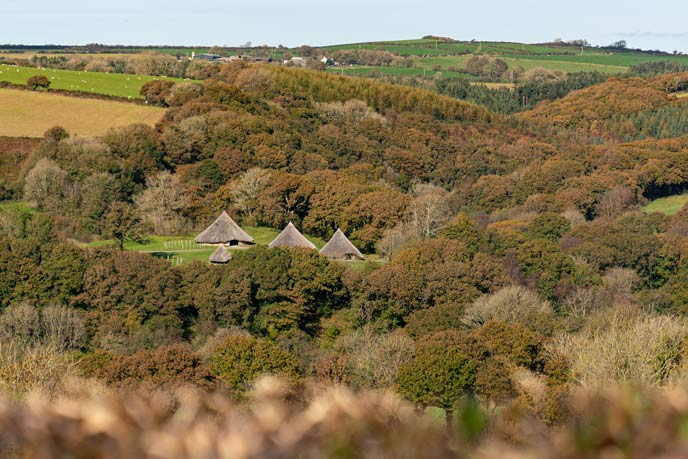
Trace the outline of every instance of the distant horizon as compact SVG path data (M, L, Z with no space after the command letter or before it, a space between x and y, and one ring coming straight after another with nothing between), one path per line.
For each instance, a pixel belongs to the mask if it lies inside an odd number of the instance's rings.
M180 0L119 0L115 2L90 2L83 0L63 0L59 3L46 0L3 0L2 10L3 22L0 43L68 43L72 44L117 43L126 46L239 46L246 42L294 47L305 44L313 46L390 40L428 35L446 36L464 40L505 41L524 43L549 42L559 37L565 40L584 39L602 47L624 39L630 48L688 53L688 29L684 23L688 13L688 2L675 0L655 0L650 6L646 0L581 0L575 5L557 6L542 0L487 0L483 2L460 2L445 0L428 0L420 4L411 0L254 0L250 3L227 0L198 0L192 3Z
M245 44L221 44L147 43L113 43L90 41L79 43L0 43L0 46L18 46L30 48L38 48L51 46L68 48L69 47L82 47L90 45L98 45L106 47L113 47L172 48L176 47L185 48L211 48L215 47L222 48L257 48L266 46L272 48L276 48L280 46L285 46L291 50L300 46L310 46L314 48L322 48L331 46L391 42L398 42L422 39L427 36L446 38L463 43L472 41L490 43L522 43L528 45L541 45L554 43L554 39L538 41L498 40L477 38L467 39L443 36L435 34L427 34L420 37L410 37L375 40L364 40L340 42L329 42L325 44L303 43L297 45L287 46L282 43L275 44L267 43L251 43L250 47ZM645 48L634 46L627 41L627 50L639 50L645 52L658 52L672 54L674 50L653 48ZM596 48L608 48L612 43L605 44L589 42L589 47ZM676 50L687 55L688 51L682 51ZM574 39L561 39L565 42ZM585 39L585 37L580 37L579 39Z

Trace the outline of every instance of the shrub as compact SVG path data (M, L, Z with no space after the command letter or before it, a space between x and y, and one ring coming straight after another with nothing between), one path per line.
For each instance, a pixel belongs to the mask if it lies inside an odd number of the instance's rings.
M7 308L0 316L0 341L12 341L24 345L31 345L37 343L40 339L41 328L40 323L40 317L37 309L33 306L27 303L18 303Z
M439 236L449 239L454 239L459 240L466 244L467 248L473 252L477 252L484 241L484 235L466 213L460 213L446 226L440 231Z
M516 391L512 380L513 364L504 357L498 356L483 360L477 368L475 383L475 393L479 398L492 401L496 403L504 403L514 398Z
M199 388L210 389L215 388L215 380L201 360L200 356L194 353L187 347L183 345L173 345L152 350L144 350L129 356L114 356L108 360L107 354L99 354L92 357L91 365L84 366L85 368L92 367L99 361L104 363L103 367L94 371L95 376L103 378L107 382L116 386L133 388L140 384L149 388L157 388L165 386L174 386L190 384Z
M219 345L208 362L208 367L213 374L225 383L235 397L243 397L256 379L260 376L267 374L279 375L293 382L297 380L299 373L298 362L296 358L270 341L243 336L230 336Z
M463 327L464 311L464 306L457 304L448 303L435 306L428 309L423 309L415 311L408 317L405 329L409 335L415 338L438 332L457 329Z
M334 352L346 359L346 380L355 388L390 388L395 384L398 369L411 358L414 348L414 343L406 334L401 331L380 334L376 333L369 326L336 339L333 348Z
M600 313L580 333L561 336L552 345L552 351L564 357L570 363L572 380L585 386L602 386L619 382L647 385L661 385L684 378L686 374L686 365L683 354L684 344L688 338L688 325L683 318L653 315L631 311L628 307L616 307L611 310Z
M50 87L51 83L50 79L43 75L35 75L28 78L26 82L27 87L33 90L43 89L47 89Z
M43 309L41 313L41 319L42 331L45 341L55 346L59 349L76 349L85 345L86 336L85 323L77 311L66 307L53 305Z
M172 89L175 83L171 81L161 80L154 80L144 84L141 88L140 93L148 104L165 107L167 106L166 98L170 96L172 92Z
M488 349L491 354L505 357L515 365L538 371L542 371L544 364L544 357L543 353L544 341L543 337L516 323L509 323L492 320L475 331L474 335L483 346Z
M455 347L435 346L427 346L419 349L413 359L400 367L397 379L399 392L414 403L423 406L436 406L451 411L458 400L473 389L476 375L476 367L472 360L461 350Z
M552 320L553 311L549 302L541 300L535 292L520 286L507 286L492 294L483 296L478 299L471 305L466 308L462 323L470 327L478 327L492 320L510 323L516 323L529 328L536 327L540 323Z
M542 238L557 241L561 238L561 236L570 230L571 224L568 219L555 213L547 212L537 216L528 228L529 233L536 238Z
M54 346L44 346L40 345L31 347L21 346L12 341L1 340L0 345L0 392L17 397L22 397L32 391L38 391L49 397L54 397L60 394L64 389L66 381L77 374L75 362L69 355L59 352Z

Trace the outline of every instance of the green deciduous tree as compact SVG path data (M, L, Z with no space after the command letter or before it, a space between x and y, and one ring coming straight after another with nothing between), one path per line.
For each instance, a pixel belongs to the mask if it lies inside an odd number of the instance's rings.
M413 359L399 368L397 379L399 392L413 402L421 406L437 406L446 410L448 424L453 416L453 409L458 400L472 390L475 382L476 372L476 366L463 351L455 347L437 346L429 346L418 350Z
M295 382L299 375L298 361L295 357L275 344L265 339L258 339L248 336L230 336L216 348L208 363L210 371L226 384L229 390L237 397L241 398L259 376L266 374L275 374Z
M103 231L115 240L119 249L124 250L124 241L129 240L139 241L143 238L141 225L141 221L134 207L126 203L120 202L114 202L105 218L105 227Z

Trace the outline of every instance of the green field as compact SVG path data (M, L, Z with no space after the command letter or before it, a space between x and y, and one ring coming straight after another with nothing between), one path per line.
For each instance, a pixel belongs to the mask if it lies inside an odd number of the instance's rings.
M431 39L408 40L344 44L328 46L321 48L329 51L362 49L367 50L383 50L399 56L416 56L417 60L413 68L360 66L332 69L331 71L360 76L368 76L373 72L391 75L433 76L427 72L439 66L444 76L466 76L466 74L447 71L449 67L460 69L465 61L472 55L483 55L503 59L511 68L520 66L527 70L537 67L567 72L596 71L611 74L618 74L626 72L630 66L653 61L672 61L688 64L688 56L660 55L621 50L610 50L588 47L582 49L578 47L563 45L545 45L502 42L453 42Z
M558 56L567 59L559 60L554 60L544 59L548 56L522 56L514 57L500 56L511 68L520 66L527 70L538 67L554 70L561 70L567 72L592 71L597 71L607 73L622 73L626 71L628 67L616 65L606 65L588 62L584 60L578 59L574 56ZM420 58L417 63L416 67L430 69L436 66L440 66L444 75L446 69L450 67L462 68L463 64L471 56L436 56Z
M679 195L671 196L654 200L647 204L644 208L645 212L648 213L658 212L667 215L675 215L688 201L688 193Z
M35 75L46 75L51 81L51 89L57 89L79 91L136 99L141 99L140 90L145 83L154 80L163 79L180 82L185 80L164 77L124 74L77 71L46 69L42 69L30 67L19 67L0 64L0 81L5 81L15 84L25 84L28 78Z
M369 76L376 73L385 75L404 76L419 76L430 77L438 73L430 68L421 68L415 67L409 68L405 67L383 66L351 66L349 67L332 67L328 68L329 72L342 75L357 76ZM439 71L443 76L460 77L471 79L475 79L475 77L459 72L444 70Z

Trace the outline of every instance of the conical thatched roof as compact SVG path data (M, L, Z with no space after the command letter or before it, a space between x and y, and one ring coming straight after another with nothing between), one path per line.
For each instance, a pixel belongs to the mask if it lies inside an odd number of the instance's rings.
M269 247L301 247L313 249L317 249L316 246L303 236L290 221L287 226L269 245Z
M229 262L232 258L232 256L228 249L223 245L221 244L211 255L209 259L211 263L225 263Z
M224 210L221 215L205 230L196 237L195 242L203 244L226 244L235 241L243 243L254 243L254 239L238 226L237 224Z
M359 250L355 247L341 230L339 228L320 251L320 254L332 259L337 259L350 260L355 259L364 260L364 257Z

